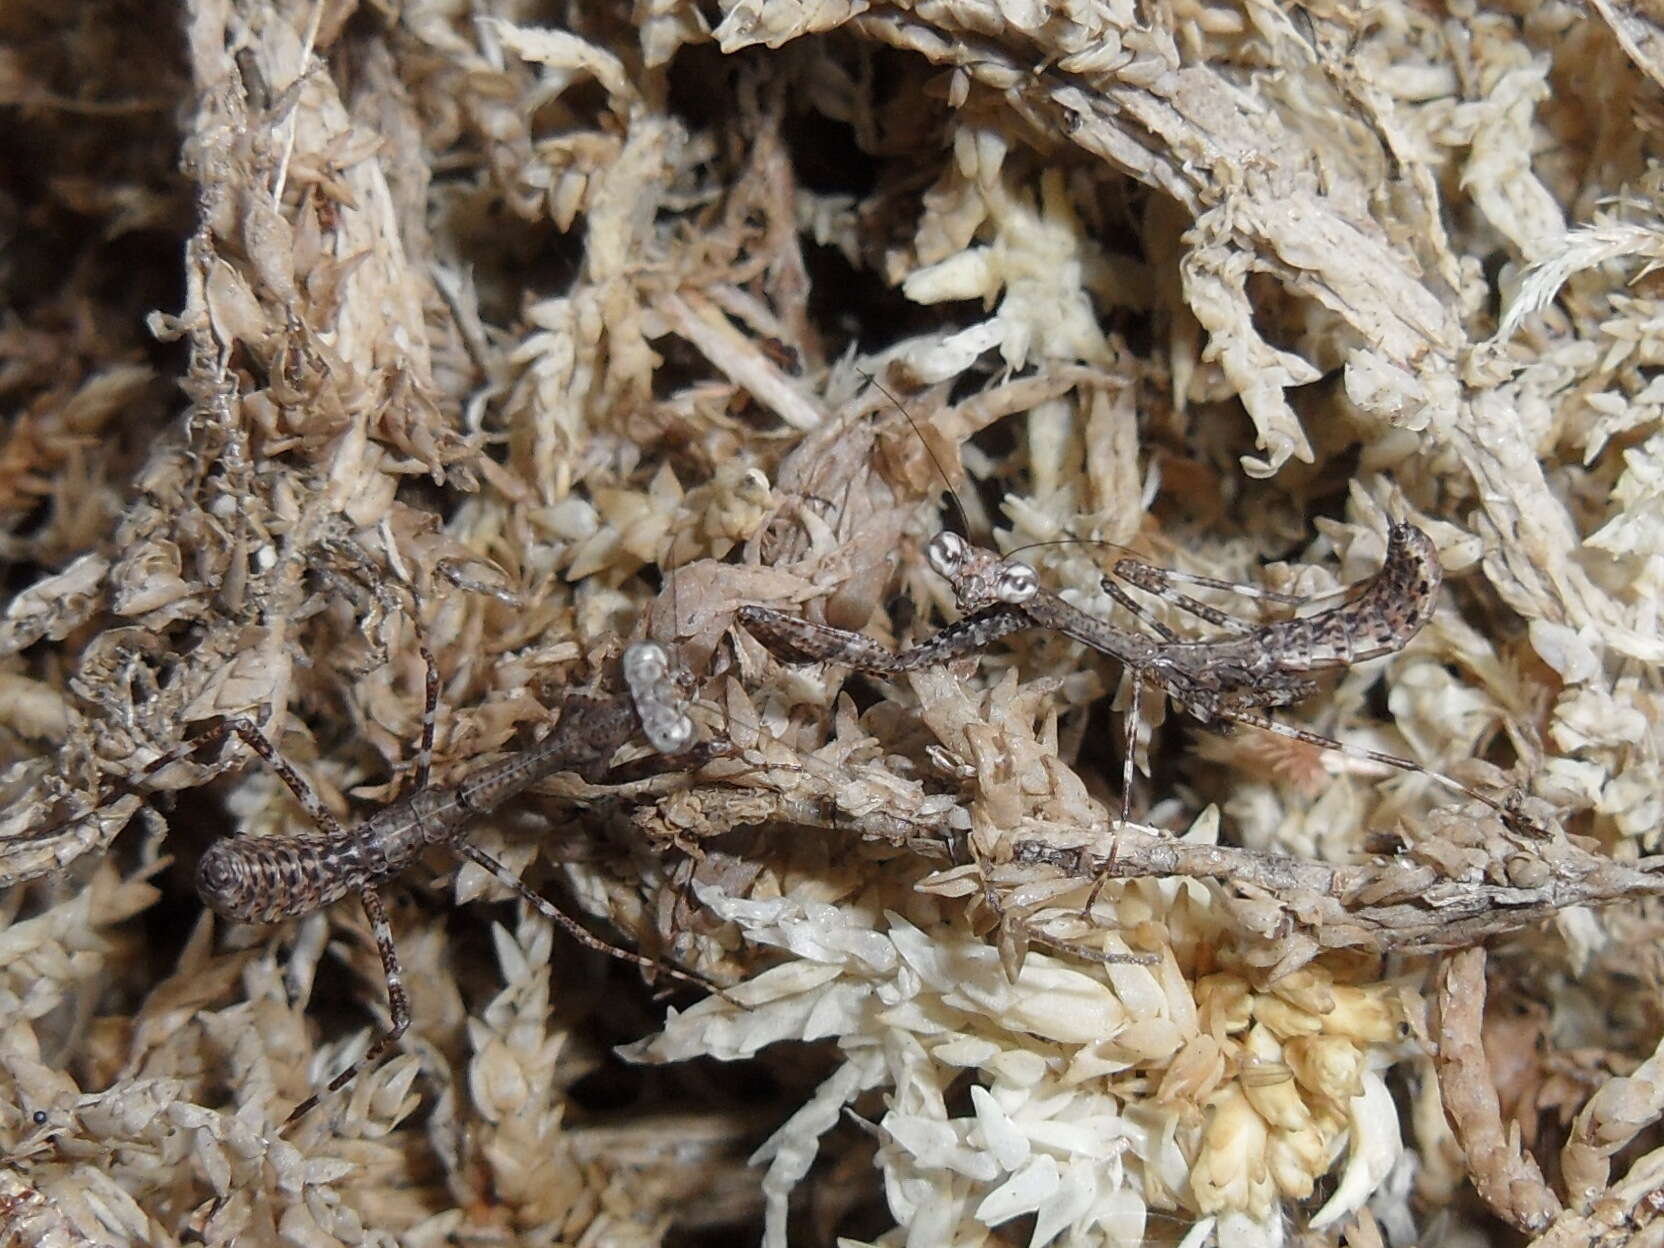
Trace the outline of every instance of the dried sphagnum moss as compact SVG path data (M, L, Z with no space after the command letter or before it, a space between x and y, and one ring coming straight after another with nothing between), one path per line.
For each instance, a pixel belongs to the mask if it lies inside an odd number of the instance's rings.
M0 329L0 512L15 591L0 622L3 821L4 928L0 1218L19 1242L652 1242L701 1228L817 1243L861 1226L893 1243L1278 1241L1415 1243L1437 1212L1448 1235L1483 1236L1489 1210L1553 1244L1620 1243L1642 1231L1658 1161L1656 918L1641 900L1594 915L1579 904L1649 896L1660 799L1656 324L1658 30L1622 5L1372 6L685 5L473 9L191 4L180 43L150 8L0 26L0 89L43 173L0 198L10 314ZM1107 831L1120 755L1100 743L1118 674L1052 637L1019 637L979 663L868 690L864 714L825 672L783 670L728 624L746 601L906 637L898 591L929 612L950 602L918 557L946 469L981 531L1008 548L1077 535L1130 543L1167 565L1310 592L1374 572L1388 516L1412 518L1436 537L1454 588L1406 656L1344 677L1299 714L1314 727L1487 783L1523 783L1578 839L1517 836L1418 776L1382 778L1292 743L1159 732L1143 806L1182 840ZM552 857L583 907L736 986L667 1020L630 978L501 906L482 872L457 871L455 900L410 880L396 922L415 1018L402 1050L281 1139L281 1115L361 1047L385 989L364 922L351 905L270 932L214 930L180 870L212 835L292 829L301 817L278 781L251 767L116 838L137 800L75 816L217 714L251 713L343 815L391 799L420 725L421 675L410 608L444 674L442 773L523 740L561 684L588 679L633 630L673 642L708 681L702 722L739 749L689 783L648 782L582 821L553 796L486 823L479 843L541 884ZM1048 582L1099 611L1097 549L1065 544L1027 551ZM1435 949L1513 932L1483 966L1469 953L1437 983L1489 1004L1424 1018ZM744 1072L692 1075L672 1058L756 1055L780 1094L761 1105ZM147 779L151 792L195 790L220 770L205 757ZM1150 965L1093 962L1090 950L1152 954Z

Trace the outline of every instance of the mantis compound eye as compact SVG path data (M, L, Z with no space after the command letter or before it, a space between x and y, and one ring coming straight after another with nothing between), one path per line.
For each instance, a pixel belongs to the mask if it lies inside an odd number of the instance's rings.
M949 580L954 580L966 561L969 548L965 540L955 533L944 531L932 538L926 549L927 562L936 573Z
M996 589L996 596L1001 602L1011 605L1020 605L1032 599L1038 591L1039 583L1035 571L1025 563L1013 562L1005 564L999 573Z
M677 696L678 679L681 673L675 670L665 649L656 643L640 642L627 647L621 658L622 672L644 734L655 749L664 754L677 754L687 748L694 735L694 723L681 708L682 699Z

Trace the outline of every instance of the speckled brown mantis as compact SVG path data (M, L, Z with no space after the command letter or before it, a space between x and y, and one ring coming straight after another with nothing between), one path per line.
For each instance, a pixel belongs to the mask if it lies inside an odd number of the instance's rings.
M568 693L556 725L543 740L514 755L478 768L453 784L433 785L430 776L439 683L432 654L420 646L427 665L422 733L411 791L352 828L344 827L250 719L236 717L162 755L143 770L146 776L235 735L270 766L300 803L317 830L280 836L223 838L208 847L196 872L199 895L216 914L238 922L265 923L311 914L356 891L360 897L378 949L387 984L390 1021L365 1054L293 1110L283 1124L286 1129L382 1055L407 1029L411 1015L390 925L377 890L430 847L442 846L481 867L585 946L687 982L714 989L704 978L601 940L527 886L518 876L464 838L471 819L495 810L543 778L567 770L596 781L615 752L639 731L662 756L663 767L695 766L705 751L691 748L695 728L685 709L686 696L667 651L654 642L639 642L626 648L619 661L623 690L609 699Z
M791 663L828 661L871 673L894 674L936 665L983 650L999 638L1033 627L1059 632L1120 662L1134 675L1127 713L1121 822L1129 822L1140 692L1148 684L1210 727L1250 726L1349 756L1420 774L1493 809L1515 827L1525 818L1508 806L1411 760L1357 746L1271 719L1268 710L1297 703L1317 688L1312 675L1399 652L1430 618L1443 573L1432 539L1412 524L1392 524L1383 568L1348 600L1323 612L1251 626L1172 590L1179 576L1129 558L1117 564L1116 577L1139 588L1160 593L1236 635L1210 641L1185 641L1139 606L1113 578L1104 578L1103 589L1153 627L1156 637L1121 629L1045 590L1031 565L977 547L953 532L940 533L927 545L927 562L952 585L962 618L917 645L898 653L863 635L821 625L762 606L741 606L736 619L777 657ZM1258 596L1289 601L1287 596L1253 590Z

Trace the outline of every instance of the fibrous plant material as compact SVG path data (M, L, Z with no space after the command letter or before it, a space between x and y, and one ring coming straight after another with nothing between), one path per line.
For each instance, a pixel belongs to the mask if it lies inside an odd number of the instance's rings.
M1624 4L1132 5L689 3L464 6L197 0L183 7L20 8L0 19L0 100L14 113L1 196L0 540L10 564L0 627L0 879L0 1146L9 1162L0 1218L19 1242L661 1242L696 1233L780 1242L1392 1243L1491 1236L1500 1217L1552 1244L1645 1242L1660 1153L1660 694L1659 168L1658 24ZM470 863L436 887L414 869L390 909L412 1002L400 1051L282 1139L281 1118L385 1028L374 939L349 905L267 929L216 926L193 897L189 871L217 836L298 836L308 824L285 787L234 751L198 766L153 764L229 718L255 723L347 829L396 801L422 727L424 662L392 599L415 603L444 688L430 765L440 786L542 740L552 706L643 636L703 677L697 733L732 750L616 787L559 777L474 827L481 852L622 940L731 986L672 1014L635 971L608 969ZM951 482L976 541L1022 561L1048 595L1155 645L1222 635L1166 608L1119 614L1098 588L1126 544L1146 566L1307 598L1376 573L1394 523L1427 535L1446 574L1431 617L1396 655L1349 668L1279 718L1358 748L1338 757L1248 731L1197 741L1131 700L1138 673L1063 636L1013 632L970 662L882 681L778 664L732 623L749 606L900 649L953 619L950 588L925 566ZM1511 799L1506 821L1382 755ZM647 729L659 751L686 735L674 716Z
M1477 1191L1494 1212L1524 1231L1542 1231L1562 1208L1533 1157L1521 1156L1517 1134L1505 1131L1481 1036L1485 993L1483 948L1472 948L1448 958L1443 969L1439 1003L1440 1025L1437 1037L1441 1093L1465 1153Z

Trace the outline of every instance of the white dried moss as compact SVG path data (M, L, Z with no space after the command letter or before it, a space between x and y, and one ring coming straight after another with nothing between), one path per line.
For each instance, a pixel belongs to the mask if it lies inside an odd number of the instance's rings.
M792 959L670 1019L663 1033L628 1050L636 1061L746 1058L780 1041L836 1039L842 1063L753 1158L768 1163L768 1243L786 1243L787 1199L814 1162L818 1141L864 1093L885 1088L876 1156L895 1215L910 1231L938 1242L974 1243L1016 1216L1035 1214L1031 1240L1143 1244L1153 1219L1169 1224L1228 1216L1244 1242L1280 1243L1280 1199L1306 1199L1344 1150L1342 1180L1315 1220L1326 1225L1357 1211L1402 1152L1396 1111L1378 1071L1393 1062L1406 1030L1395 989L1338 984L1319 966L1282 981L1270 995L1225 970L1200 975L1195 958L1202 949L1227 966L1229 930L1204 887L1175 881L1115 887L1095 915L1108 954L1129 952L1116 927L1159 942L1156 965L1089 965L1030 952L1010 981L998 950L968 927L961 908L930 899L977 891L974 879L957 870L917 882L896 877L829 905L792 899L745 900L702 888L701 901L753 941L790 952ZM1076 913L1090 886L1083 882L1045 900L1045 915Z
M1504 1217L1508 1149L1558 1145L1548 1117L1574 1124L1547 1244L1586 1242L1647 1207L1660 1161L1649 1005L1664 984L1646 911L1565 908L1653 892L1660 815L1661 499L1656 104L1664 40L1638 7L1559 1L1460 8L1000 2L651 4L547 14L419 2L390 11L198 0L177 46L157 42L168 21L19 24L0 66L0 100L19 105L44 170L0 205L10 316L0 328L0 522L15 589L0 618L0 878L27 882L0 902L0 1140L5 1234L22 1242L658 1242L673 1228L727 1228L882 1203L894 1242L1279 1242L1294 1213L1357 1244L1482 1234L1463 1177ZM783 670L728 626L739 603L773 605L892 639L915 635L896 597L941 612L951 595L919 560L946 473L980 534L1008 550L1083 536L1199 573L1317 592L1373 573L1388 519L1411 518L1436 537L1450 584L1437 617L1402 657L1345 676L1296 715L1318 730L1546 800L1571 838L1539 842L1458 810L1437 786L1250 733L1195 743L1151 708L1150 821L1200 830L1164 860L1179 878L1107 884L1089 921L1081 862L1104 864L1120 754L1100 741L1123 675L1051 637L1017 636L978 664L865 687L861 714L834 673ZM645 631L709 674L701 725L737 747L692 784L647 783L570 834L572 782L478 830L481 845L542 887L556 858L569 896L649 949L670 949L735 985L636 1045L638 1056L753 1055L807 1091L759 1108L727 1084L694 1099L672 1067L624 1110L593 1110L577 1088L659 1015L531 917L513 924L476 868L394 910L415 1020L402 1050L283 1139L282 1114L363 1049L385 1012L378 957L351 906L264 934L202 923L187 871L206 836L300 827L287 791L257 768L193 796L238 755L143 769L215 716L250 714L344 819L394 798L421 719L422 673L411 616L441 665L440 773L524 740L557 690ZM1493 954L1485 1017L1455 1024L1468 1082L1418 1056L1426 960L1365 957L1432 942L1439 915L1479 899L1466 939L1558 915ZM1025 548L1047 584L1100 611L1101 549ZM164 308L128 306L125 241L166 229ZM872 1127L873 1167L833 1131L850 1104ZM186 354L182 378L127 327L149 323ZM139 801L93 802L138 779L156 808L118 842ZM787 1041L814 1035L838 1052L830 1072ZM1160 955L1149 969L1086 956L1128 947ZM1556 1028L1503 1025L1546 997ZM1440 1091L1452 1118L1485 1159L1460 1162ZM1164 843L1128 829L1129 852L1155 861Z

